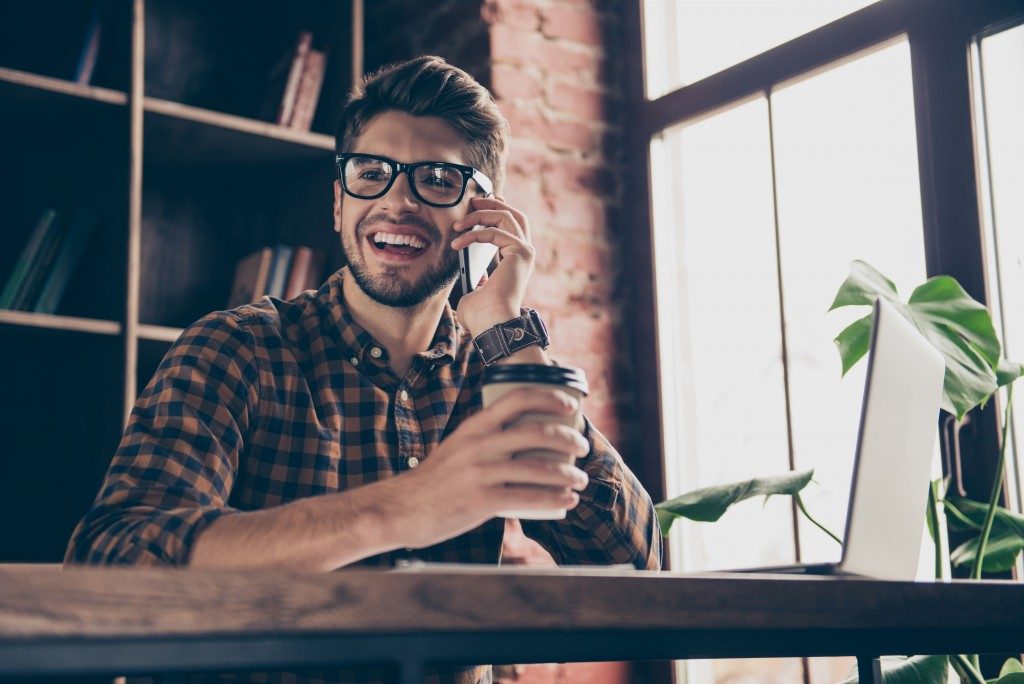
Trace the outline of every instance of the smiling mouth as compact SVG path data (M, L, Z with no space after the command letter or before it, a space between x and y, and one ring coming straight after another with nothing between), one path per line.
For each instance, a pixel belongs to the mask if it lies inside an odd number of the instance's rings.
M402 236L396 239L383 233L378 233L367 238L374 253L386 260L403 262L414 260L425 252L430 244L411 236Z

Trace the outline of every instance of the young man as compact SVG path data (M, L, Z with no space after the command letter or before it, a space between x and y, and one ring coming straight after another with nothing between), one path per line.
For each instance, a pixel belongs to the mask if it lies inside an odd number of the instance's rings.
M560 564L630 563L638 568L660 568L661 540L651 499L603 436L584 419L579 428L503 427L525 412L572 413L577 405L568 394L554 390L520 390L482 410L480 384L485 363L473 339L509 321L537 333L536 314L520 309L534 260L528 218L501 197L507 125L488 92L467 74L432 56L389 67L367 78L344 108L337 136L339 179L334 182L334 215L347 263L320 288L288 302L272 299L208 315L187 329L171 349L138 401L94 506L74 532L66 558L67 563L169 564L225 568L282 568L327 571L350 565L390 566L400 559L498 564L505 521L495 515L505 509L570 508L564 521L523 521L524 533L544 546ZM473 241L497 244L501 261L484 285L460 299L457 319L447 302L458 273L458 250ZM509 454L526 449L544 449L578 457L578 467L511 459ZM551 363L541 347L533 344L489 363ZM463 682L488 676L482 671L464 673Z

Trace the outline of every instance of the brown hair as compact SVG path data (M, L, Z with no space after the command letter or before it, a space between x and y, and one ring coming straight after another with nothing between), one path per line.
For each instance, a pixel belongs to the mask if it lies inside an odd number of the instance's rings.
M467 144L467 162L487 175L492 180L496 193L503 187L505 172L505 153L508 134L508 123L499 110L490 92L465 71L449 64L441 57L429 55L386 66L366 76L354 88L342 111L336 134L336 152L348 151L367 123L375 116L385 111L396 110L416 116L440 117L453 128Z

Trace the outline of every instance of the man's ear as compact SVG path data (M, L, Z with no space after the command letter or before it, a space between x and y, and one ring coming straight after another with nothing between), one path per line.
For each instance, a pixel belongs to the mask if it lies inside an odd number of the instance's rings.
M334 218L334 231L340 233L341 231L341 213L343 193L340 181L336 179L333 184L334 192L333 212Z

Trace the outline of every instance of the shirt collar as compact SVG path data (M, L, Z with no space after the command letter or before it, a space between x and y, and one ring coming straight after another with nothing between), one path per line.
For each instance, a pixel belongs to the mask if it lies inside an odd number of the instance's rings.
M324 331L339 347L346 358L387 364L389 356L387 350L353 319L345 303L342 292L343 272L347 266L331 275L317 294L321 321ZM456 319L450 304L446 302L429 348L417 355L433 363L451 363L455 361L462 329Z

